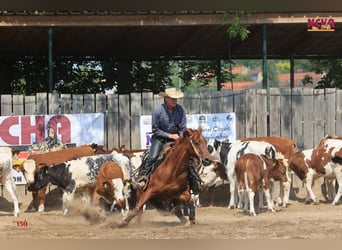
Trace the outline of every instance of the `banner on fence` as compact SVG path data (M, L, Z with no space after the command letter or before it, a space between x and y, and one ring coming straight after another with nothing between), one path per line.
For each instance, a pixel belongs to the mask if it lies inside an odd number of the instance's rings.
M55 138L65 144L74 143L77 145L87 144L92 142L103 145L104 143L104 113L85 113L83 114L73 114L51 115L40 115L18 116L0 116L0 146L30 145L37 142L43 142L48 136L48 128L53 129Z
M236 124L235 113L215 113L211 114L199 114L187 115L187 127L190 128L196 129L201 126L203 130L202 134L206 139L208 143L215 139L222 141L226 139L232 140L236 140ZM140 117L140 130L141 148L149 148L152 134L151 129L151 115L144 115Z
M93 142L104 146L104 113L85 113L83 114L44 115L16 116L0 116L0 146L21 146L30 145L45 141L51 135L48 130L53 130L53 137L64 144L72 144L81 145L91 143ZM12 169L13 178L16 185L26 184L26 181L22 173ZM22 154L27 156L27 152Z

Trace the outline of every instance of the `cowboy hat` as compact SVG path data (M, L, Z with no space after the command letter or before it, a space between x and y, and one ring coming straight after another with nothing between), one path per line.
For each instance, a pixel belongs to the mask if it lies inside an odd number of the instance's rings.
M159 95L165 97L176 98L180 98L184 96L184 93L181 91L176 90L176 88L166 88L164 92L160 92Z

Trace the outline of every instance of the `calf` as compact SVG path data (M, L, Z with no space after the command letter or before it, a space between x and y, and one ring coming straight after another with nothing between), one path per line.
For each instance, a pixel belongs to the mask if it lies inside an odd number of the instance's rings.
M199 173L200 178L202 182L202 190L208 190L209 194L209 206L213 206L213 194L214 188L220 185L229 183L228 182L228 180L227 175L225 171L225 167L223 165L220 161L212 161L210 165L205 166L203 165L200 170ZM200 206L200 199L199 201L200 196L196 195L198 196L195 196L195 202L196 206Z
M307 195L305 201L308 204L311 198L315 204L319 203L312 189L313 181L321 177L325 177L330 179L335 178L339 186L337 193L332 202L333 205L338 204L337 203L342 195L342 167L340 159L342 158L342 140L337 139L323 138L320 142L316 147L312 149L304 150L301 152L296 152L291 158L289 166L295 173L298 177L300 179L306 183Z
M242 202L245 195L246 190L250 202L245 201L245 210L246 210L248 202L250 207L249 212L250 215L256 215L254 207L254 201L255 193L259 188L260 185L263 188L267 202L268 210L274 212L274 205L272 197L273 189L269 187L274 185L269 183L272 181L280 181L287 182L286 168L281 160L273 159L268 157L264 155L258 155L251 153L247 153L239 157L236 162L235 167L236 176L238 184L239 199L240 207L242 207Z
M14 216L17 217L19 216L19 206L18 197L16 191L16 185L13 178L12 169L12 149L9 147L0 147L0 183L5 186L6 189L10 195L13 201L14 207Z
M106 203L111 204L115 203L115 205L121 210L123 217L129 210L128 201L130 194L130 187L129 182L124 182L124 175L121 167L115 162L109 161L103 163L100 168L96 181L93 199L93 205L98 206L101 197ZM101 211L104 216L104 206L101 206Z

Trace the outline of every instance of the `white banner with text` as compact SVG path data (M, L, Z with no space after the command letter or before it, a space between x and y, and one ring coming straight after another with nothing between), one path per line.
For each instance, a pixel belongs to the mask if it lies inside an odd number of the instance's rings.
M211 114L199 114L187 115L187 128L197 129L200 125L203 130L202 134L206 139L208 143L216 139L222 141L228 139L231 141L236 140L236 122L235 113L215 113ZM149 148L152 134L151 130L152 126L151 115L144 115L140 117L140 130L141 148Z

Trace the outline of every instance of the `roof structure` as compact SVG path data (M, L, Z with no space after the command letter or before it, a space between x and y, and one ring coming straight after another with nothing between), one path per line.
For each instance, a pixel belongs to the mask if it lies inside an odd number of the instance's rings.
M47 58L49 45L48 32L52 31L52 51L54 59L65 58L86 58L108 60L176 60L191 59L202 60L237 59L260 59L264 57L263 45L266 45L267 59L314 58L342 58L342 30L339 26L342 22L342 11L330 12L253 12L242 14L241 19L250 32L248 38L242 41L238 38L231 39L230 44L227 31L236 13L230 13L226 22L223 11L95 11L56 11L50 12L6 11L0 13L0 60L14 60L33 57L38 58ZM333 20L335 25L334 31L324 32L308 31L308 19L315 20Z

